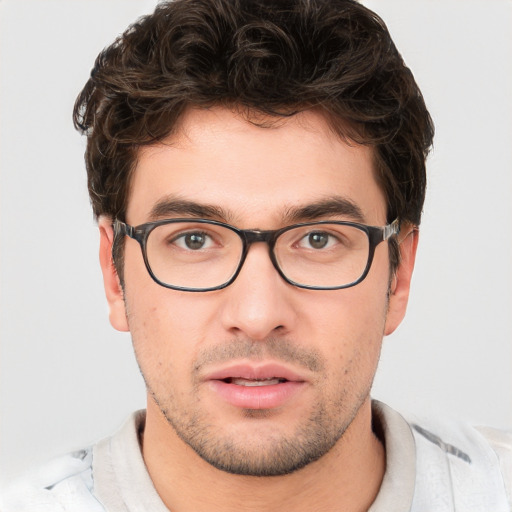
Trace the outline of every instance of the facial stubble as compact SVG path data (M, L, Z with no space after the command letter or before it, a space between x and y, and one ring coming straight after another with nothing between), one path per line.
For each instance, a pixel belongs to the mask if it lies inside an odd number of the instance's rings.
M144 376L149 393L167 422L181 440L191 448L202 459L217 469L233 474L259 477L278 476L292 473L319 459L331 450L341 438L356 416L360 408L368 397L372 378L354 399L344 386L353 378L351 372L357 372L357 367L347 368L343 379L339 379L339 386L329 395L325 390L325 375L326 363L323 357L314 350L300 347L292 341L280 338L271 338L263 342L244 339L235 339L201 353L193 366L191 386L194 403L189 406L180 402L173 388L163 397ZM213 424L207 412L200 404L201 370L209 365L237 359L262 360L267 358L294 364L298 368L304 368L318 377L311 383L324 399L315 401L308 416L291 430L286 428L281 411L267 410L240 410L241 427L227 423L219 425Z

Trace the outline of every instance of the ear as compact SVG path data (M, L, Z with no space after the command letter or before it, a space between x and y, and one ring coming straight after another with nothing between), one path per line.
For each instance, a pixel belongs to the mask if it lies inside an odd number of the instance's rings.
M99 218L100 243L99 258L103 276L104 286L105 292L109 307L109 317L111 325L116 329L120 331L129 331L128 323L126 315L124 296L120 282L112 257L112 246L114 236L111 219L106 217Z
M389 295L389 302L384 334L388 335L394 332L403 319L405 315L409 296L410 286L415 260L417 247L419 239L419 232L416 226L409 224L405 224L402 228L399 238L400 262L391 280Z

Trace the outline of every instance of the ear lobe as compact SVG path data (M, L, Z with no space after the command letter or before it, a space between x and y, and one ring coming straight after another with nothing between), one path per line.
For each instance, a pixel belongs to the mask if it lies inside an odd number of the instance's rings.
M401 232L406 234L399 237L400 263L393 276L390 285L388 310L387 314L384 334L388 335L394 332L405 316L409 295L411 281L419 238L419 232L416 226L405 224L402 228Z
M126 315L124 296L120 281L112 259L112 247L114 235L110 218L103 217L99 219L100 242L99 259L103 277L105 293L109 307L109 317L111 325L117 330L122 331L129 331L128 323Z

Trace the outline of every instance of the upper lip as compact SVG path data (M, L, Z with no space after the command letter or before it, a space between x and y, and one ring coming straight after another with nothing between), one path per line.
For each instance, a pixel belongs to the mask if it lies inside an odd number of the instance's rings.
M258 364L252 363L236 363L213 371L207 374L204 380L224 380L232 378L240 378L250 380L263 380L276 378L289 381L300 382L304 382L306 379L294 371L278 363L262 363Z

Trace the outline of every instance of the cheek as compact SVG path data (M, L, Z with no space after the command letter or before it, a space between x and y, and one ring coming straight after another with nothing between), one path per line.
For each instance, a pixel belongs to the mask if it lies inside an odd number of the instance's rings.
M359 378L363 379L372 378L378 362L384 332L388 302L387 297L388 284L386 278L377 283L373 280L364 281L353 288L332 292L328 295L324 294L318 296L307 315L310 324L308 329L310 334L318 343L330 363L334 373L343 373L342 378L351 381Z
M330 296L324 295L315 299L312 303L308 315L312 331L316 332L315 336L325 341L330 339L335 348L337 344L336 339L355 346L357 341L363 345L373 344L375 337L382 340L387 309L387 283L380 286L363 286L364 282L350 289L328 292Z
M156 373L175 376L189 369L200 348L213 332L212 307L206 303L206 297L201 297L196 294L175 291L161 287L152 281L143 283L127 280L125 288L126 309L129 327L138 363L146 379Z

